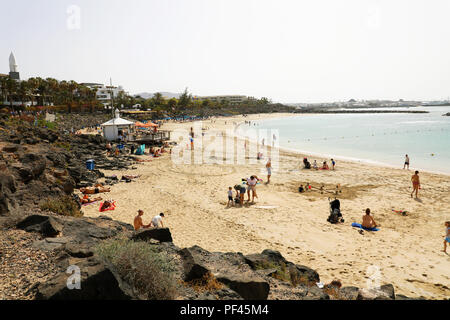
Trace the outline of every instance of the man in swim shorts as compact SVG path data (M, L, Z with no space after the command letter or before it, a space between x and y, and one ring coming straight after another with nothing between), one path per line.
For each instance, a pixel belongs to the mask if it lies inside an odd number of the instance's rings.
M420 187L420 186L419 171L415 171L415 173L412 177L411 179L413 186L413 190L411 194L411 199L413 196L414 191L416 194L416 198L418 198L418 191Z
M152 224L144 225L142 219L142 215L144 214L143 210L139 209L138 211L138 215L134 218L134 227L136 231L140 230L142 228L149 228L151 225Z
M410 159L409 161L409 157L406 153L404 167L403 169L405 169L406 166L409 171L409 165Z

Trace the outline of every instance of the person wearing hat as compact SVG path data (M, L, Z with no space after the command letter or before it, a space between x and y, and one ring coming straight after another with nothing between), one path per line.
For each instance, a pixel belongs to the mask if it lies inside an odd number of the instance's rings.
M164 228L163 221L164 213L160 213L160 214L156 216L152 219L151 224L153 227L158 228L160 223L161 225L161 227Z
M144 214L143 210L139 209L138 211L138 215L134 218L134 227L136 231L137 231L143 228L149 228L151 225L151 223L147 225L144 225L142 221L142 215Z

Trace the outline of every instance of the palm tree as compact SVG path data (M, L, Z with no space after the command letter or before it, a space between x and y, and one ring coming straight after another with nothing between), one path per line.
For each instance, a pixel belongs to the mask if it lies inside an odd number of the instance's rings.
M13 98L15 94L16 96L18 89L18 82L15 80L9 77L6 77L6 89L7 95L10 105L11 109L13 109L14 111L13 104Z

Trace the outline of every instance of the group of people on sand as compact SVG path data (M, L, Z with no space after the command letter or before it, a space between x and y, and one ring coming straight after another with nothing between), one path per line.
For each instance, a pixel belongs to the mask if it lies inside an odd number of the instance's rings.
M160 213L159 215L154 216L149 224L145 225L143 222L142 217L144 213L144 211L140 209L138 210L138 214L134 219L134 229L137 231L142 229L155 228L160 228L158 227L164 228L163 218L165 217L164 213Z
M247 202L250 202L250 197L253 204L255 198L258 198L256 191L256 186L258 182L263 180L254 175L253 175L246 179L242 179L241 184L234 185L234 189L236 193L236 196L233 200L233 188L229 187L227 192L228 200L227 207L235 205L235 202L241 204L239 205L243 207L245 195L246 191L248 196Z
M318 165L317 160L314 160L314 161L312 165L306 157L305 156L303 160L304 168L307 169L312 169L310 168L317 170L330 170L330 168L326 160L322 162L322 166L320 168ZM332 157L331 160L331 170L335 170L336 162Z

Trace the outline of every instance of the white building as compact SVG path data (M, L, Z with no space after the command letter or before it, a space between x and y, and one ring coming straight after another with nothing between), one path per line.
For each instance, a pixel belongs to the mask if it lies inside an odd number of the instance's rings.
M113 99L118 97L120 93L127 95L122 86L114 87L116 86L106 86L102 84L94 83L82 83L80 84L86 86L92 89L96 89L96 99L102 103L105 107L109 108L111 105L111 94Z
M238 104L244 102L248 99L247 96L241 95L222 95L218 96L193 96L193 100L196 101L200 101L209 100L213 102L217 102L226 101L230 103L231 104Z
M131 132L134 127L134 122L129 121L125 119L120 118L120 113L118 109L116 109L115 112L115 118L112 119L100 125L103 129L103 135L106 140L110 141L114 141L119 139L119 131L124 131Z

